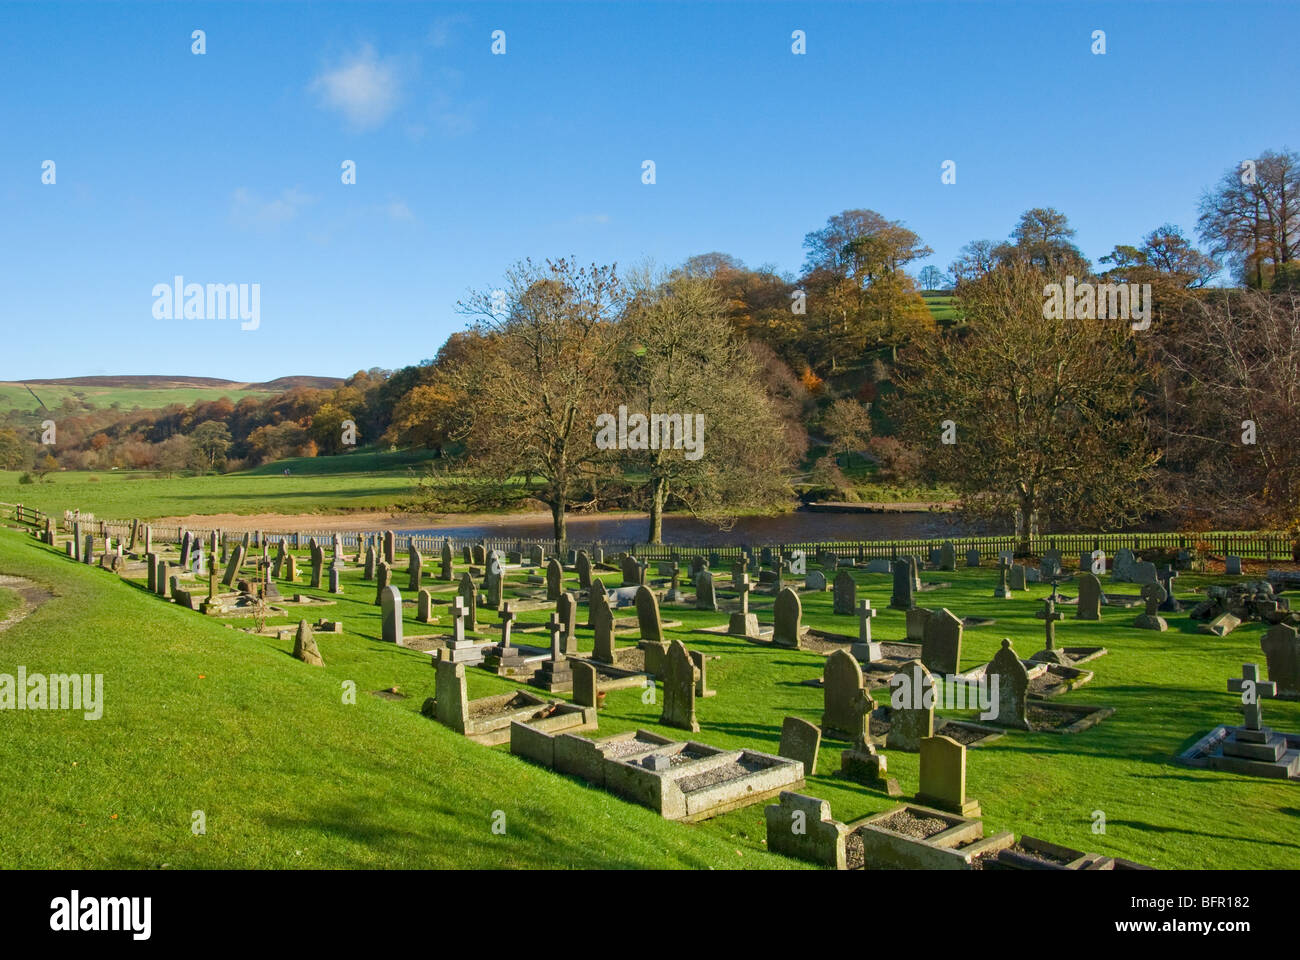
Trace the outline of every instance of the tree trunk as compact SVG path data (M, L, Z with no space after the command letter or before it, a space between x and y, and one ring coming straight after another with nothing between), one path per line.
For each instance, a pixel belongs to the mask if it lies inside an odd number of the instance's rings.
M649 528L647 544L662 544L662 530L663 510L667 492L667 484L665 478L655 475L651 480L651 489L649 519Z
M557 549L563 550L567 539L566 514L564 500L556 499L550 504L552 509L554 538L557 543Z
M1017 555L1026 555L1032 553L1032 541L1038 534L1038 518L1033 496L1022 492L1019 496L1019 503L1015 518L1015 534L1016 546L1015 551Z

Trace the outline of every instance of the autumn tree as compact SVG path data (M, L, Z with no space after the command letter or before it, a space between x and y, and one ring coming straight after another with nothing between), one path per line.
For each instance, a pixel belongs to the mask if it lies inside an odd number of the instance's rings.
M1234 289L1188 303L1180 320L1178 338L1161 338L1161 361L1171 372L1173 415L1167 428L1170 456L1179 467L1186 502L1210 513L1218 523L1281 529L1300 536L1300 337L1300 291L1265 292Z
M732 327L718 286L709 278L680 271L660 277L647 270L634 274L627 309L617 329L617 372L621 407L626 407L629 425L625 449L609 450L609 442L599 444L634 474L646 476L646 499L649 510L648 543L661 543L663 514L670 498L696 516L726 526L740 507L769 507L789 496L787 472L792 460L776 405L768 398L755 358ZM596 437L619 440L622 409L608 413Z
M472 294L458 308L472 318L481 345L449 370L450 383L465 396L465 440L469 469L503 484L521 475L538 479L535 495L551 509L555 540L567 540L566 513L571 506L593 502L590 481L599 452L594 444L594 419L610 409L612 324L621 306L623 291L614 266L578 266L567 258L538 264L526 259L511 268L500 291L484 290Z
M1300 153L1265 151L1258 157L1226 171L1216 186L1202 196L1199 206L1198 231L1212 255L1227 260L1242 283L1261 289L1270 285L1275 274L1300 258Z
M1020 263L1000 267L958 290L967 326L913 344L903 355L895 377L901 438L922 452L930 475L958 488L968 515L990 519L1014 516L1019 549L1027 551L1040 523L1049 520L1058 528L1096 528L1135 519L1147 503L1148 482L1157 458L1148 446L1139 389L1140 369L1129 343L1130 325L1109 320L1045 320L1043 287L1054 278L1032 264Z

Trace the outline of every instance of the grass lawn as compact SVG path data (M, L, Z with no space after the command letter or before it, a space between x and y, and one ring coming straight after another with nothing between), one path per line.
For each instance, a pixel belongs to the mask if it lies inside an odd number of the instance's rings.
M154 517L198 514L323 513L391 509L411 500L415 489L411 471L419 473L428 455L362 452L333 457L302 458L280 461L235 474L188 477L162 477L151 472L123 471L66 471L48 474L44 481L21 485L18 472L0 470L0 501L19 503L58 515L74 506L102 517Z
M326 668L310 668L289 657L292 642L247 635L162 601L104 571L80 566L22 536L0 533L0 571L38 579L59 596L0 637L3 662L36 670L104 673L107 707L97 723L64 713L14 713L3 718L14 733L0 741L0 759L11 773L0 788L0 864L7 866L540 866L789 867L794 863L765 853L762 804L695 825L669 824L643 809L455 734L417 713L435 686L429 655L382 644L373 586L349 568L338 604L311 615L343 620L346 633L316 635ZM1172 758L1213 726L1239 717L1225 683L1247 661L1263 663L1260 624L1244 626L1225 639L1199 633L1186 614L1170 614L1167 634L1132 629L1135 612L1105 608L1099 624L1064 619L1056 628L1060 645L1105 645L1111 653L1084 666L1097 672L1093 682L1053 702L1112 705L1116 714L1080 735L1013 733L968 753L968 794L981 801L987 831L1007 830L1166 868L1290 868L1300 852L1297 785L1180 767ZM709 664L709 684L719 695L696 702L703 743L776 752L783 716L821 721L822 693L798 682L820 674L825 658L810 651L778 650L688 630L725 621L725 615L664 607L664 618L685 621L676 633L691 647L722 658ZM1049 588L1036 586L1008 601L992 599L993 570L921 574L953 587L919 595L920 602L998 621L964 633L963 670L988 660L1007 635L1023 657L1042 648L1043 624L1032 615ZM887 795L833 778L844 743L828 740L805 791L829 801L836 818L845 821L893 806ZM661 706L644 704L640 689L610 691L597 736L641 727L685 737L657 723ZM881 610L873 625L878 640L903 637L904 615L887 608L891 578L856 572L860 593ZM856 618L833 616L828 593L802 596L806 625L856 634ZM917 756L887 750L889 770L909 796L917 790ZM1300 730L1300 703L1265 702L1265 722L1278 730ZM467 672L471 697L511 690L516 684L472 667ZM190 835L191 810L207 811L208 835ZM406 633L441 632L446 625L418 625L408 605ZM489 833L492 810L506 811L507 836ZM1185 573L1176 583L1180 594L1213 579ZM397 686L409 699L387 702L368 692ZM357 705L341 704L340 684L355 681ZM770 621L770 600L753 601L762 621ZM1105 814L1106 834L1092 833L1096 810ZM517 627L545 620L541 611L523 614ZM579 648L591 649L591 632L579 630ZM406 587L401 557L393 582Z
M22 599L16 592L6 587L0 587L0 621L4 620L14 611L22 605Z

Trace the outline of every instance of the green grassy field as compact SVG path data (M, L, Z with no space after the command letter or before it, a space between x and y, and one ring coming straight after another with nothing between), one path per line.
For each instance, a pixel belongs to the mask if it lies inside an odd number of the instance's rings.
M312 614L343 620L346 633L316 635L326 668L310 668L290 658L291 642L248 635L167 603L106 572L78 565L25 537L0 533L0 570L43 581L59 596L0 638L3 662L30 670L104 673L107 707L99 722L51 712L10 714L0 756L9 775L0 786L0 832L4 866L538 866L789 867L793 862L767 854L761 804L697 825L666 824L652 813L492 748L475 745L417 713L435 683L428 655L382 643L374 590L354 568L343 574L346 593L335 606ZM1075 736L1014 732L968 753L968 793L982 802L986 830L1006 830L1167 868L1291 867L1300 848L1296 785L1183 768L1172 757L1215 725L1238 717L1225 683L1246 661L1262 662L1259 625L1246 625L1225 639L1201 634L1186 614L1169 615L1169 633L1133 630L1134 612L1105 608L1100 624L1063 620L1056 630L1061 645L1106 645L1111 653L1086 665L1097 677L1057 702L1112 705L1116 715ZM723 615L665 606L664 617L685 622L671 634L720 659L709 664L709 684L719 695L696 702L703 743L775 752L785 715L820 722L822 693L799 682L820 674L825 658L810 651L778 650L688 630L725 621ZM962 668L986 661L1008 635L1023 657L1042 648L1042 623L1032 615L1049 588L1034 586L1007 602L991 598L993 571L987 569L921 574L925 581L949 580L951 588L921 595L921 602L998 622L965 632ZM846 743L827 741L805 792L824 798L841 821L886 809L897 801L832 776ZM659 709L634 689L609 692L599 736L642 727L677 736L658 724ZM855 633L855 618L832 616L830 593L802 596L806 625ZM917 790L917 756L888 750L889 771L909 796ZM1300 730L1300 704L1269 701L1264 706L1265 723L1282 730ZM885 608L891 578L855 572L860 595ZM513 682L470 668L469 694L481 696L513 689ZM903 614L882 608L873 628L878 640L903 637ZM202 809L209 819L205 837L190 835L191 811ZM492 811L506 811L507 836L489 833ZM396 686L408 699L386 702L369 692ZM355 681L357 705L341 704L340 686ZM416 623L408 606L407 635L443 630ZM1180 594L1208 578L1186 574L1177 582ZM1106 814L1106 834L1091 831L1096 810ZM757 599L759 618L770 621L770 600ZM522 615L520 627L545 620L536 612ZM579 630L579 648L591 649L591 632Z
M0 413L13 409L36 411L43 405L50 410L57 409L67 397L83 405L99 409L108 408L116 404L123 410L144 409L159 409L178 403L188 406L200 401L213 401L225 397L236 404L245 397L264 399L273 396L275 392L264 390L234 389L227 387L149 387L34 384L30 388L36 395L36 399L21 383L0 383Z
M198 477L163 477L147 472L121 471L68 471L52 473L39 483L19 484L20 473L0 470L0 501L22 504L59 515L69 504L104 517L137 517L184 516L192 514L329 513L370 509L387 510L412 499L414 484L411 471L419 472L428 454L359 452L335 457L299 458L275 462L245 472Z
M21 606L22 601L19 595L14 591L5 587L0 587L0 621L4 621L9 615Z
M935 321L941 326L946 326L959 320L961 315L956 306L955 297L951 295L925 293L923 297Z

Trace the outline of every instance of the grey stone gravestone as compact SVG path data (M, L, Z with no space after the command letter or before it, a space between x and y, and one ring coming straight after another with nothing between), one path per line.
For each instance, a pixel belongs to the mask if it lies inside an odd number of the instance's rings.
M774 605L774 625L772 639L774 644L798 649L802 647L801 602L796 591L785 587L777 596Z
M816 774L817 762L821 741L822 732L819 727L800 718L792 717L784 717L778 755L790 759L797 760L803 764L805 776L812 776Z
M851 615L855 612L856 602L856 584L850 573L846 570L841 570L836 573L833 583L833 613L837 615Z
M399 646L403 646L403 626L401 594L395 586L389 585L381 590L382 640Z
M1102 592L1099 578L1092 572L1080 574L1078 585L1078 600L1074 619L1097 621L1101 619Z
M698 733L700 728L696 718L695 709L697 670L687 650L680 640L674 638L669 645L665 665L663 711L660 720L661 724Z
M696 609L711 611L717 611L717 603L712 572L707 569L702 569L697 577L695 585L696 591L695 605Z
M935 689L932 675L921 662L913 660L904 665L898 674L890 679L891 705L890 729L886 737L886 748L912 752L918 751L922 740L933 735Z
M929 671L945 676L954 675L960 672L960 660L963 626L962 621L944 607L933 614L926 620L922 644L922 662Z
M996 676L997 686L997 716L992 720L999 725L1028 730L1027 711L1028 671L1012 647L1010 639L1003 639L1001 646L987 667L986 676L992 681Z

